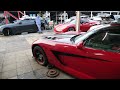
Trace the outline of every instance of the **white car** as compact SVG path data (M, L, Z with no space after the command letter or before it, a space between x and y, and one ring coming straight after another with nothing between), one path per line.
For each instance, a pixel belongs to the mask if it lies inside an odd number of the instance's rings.
M114 15L115 20L119 19L120 17L120 15Z

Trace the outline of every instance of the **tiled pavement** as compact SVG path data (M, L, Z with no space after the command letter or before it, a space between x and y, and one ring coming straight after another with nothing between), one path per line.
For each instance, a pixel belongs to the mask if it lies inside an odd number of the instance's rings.
M72 79L74 78L60 71L60 75L54 78L50 78L46 76L46 72L48 71L47 67L42 66L37 63L36 62L32 57L31 49L31 45L33 41L39 38L40 38L40 36L44 35L53 34L53 31L51 30L45 30L43 34L33 33L24 35L20 35L8 36L6 37L2 35L0 35L0 79Z

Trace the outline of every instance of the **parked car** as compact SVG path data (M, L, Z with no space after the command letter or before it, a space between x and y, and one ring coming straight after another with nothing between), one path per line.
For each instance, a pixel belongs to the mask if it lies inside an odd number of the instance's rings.
M77 33L77 31L69 31L61 34L65 34L74 35L83 34L95 29L100 28L98 27L103 27L104 25L102 23L101 25L97 25L90 27L90 29L86 32L81 32L80 29Z
M46 25L48 22L47 21L49 20L45 20L45 19L41 17L41 29L44 30L46 29ZM29 20L33 19L34 20L37 18L35 17L31 17L27 15L26 15L21 18L19 19L22 20L27 20L25 19ZM12 21L15 22L19 20L14 20L16 21Z
M118 20L120 17L120 15L114 15L115 20Z
M2 25L0 27L0 33L4 34L5 36L19 34L23 32L30 32L28 33L33 32L37 32L38 31L37 27L35 23L35 19L26 19L22 20L18 20L13 23Z
M82 79L120 79L120 24L118 25L112 25L108 24L110 25L104 25L98 28L91 30L90 31L83 34L75 35L66 35L58 34L49 36L45 36L35 41L32 45L32 52L35 59L39 64L44 66L50 64L77 78Z
M57 33L63 33L69 31L75 31L76 29L75 30L76 26L76 20L77 19L71 21L71 22L63 24L59 24L54 27L54 32ZM89 30L90 27L95 25L99 25L101 23L99 21L95 21L87 19L81 19L80 22L80 30L83 32L87 32L85 31Z

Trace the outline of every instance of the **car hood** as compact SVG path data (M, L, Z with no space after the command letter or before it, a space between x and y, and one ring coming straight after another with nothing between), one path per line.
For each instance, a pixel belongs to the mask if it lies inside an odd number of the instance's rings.
M71 35L63 34L59 34L57 35L53 35L47 36L43 36L43 39L51 40L56 42L65 43L73 43L69 40L74 36L76 35Z
M9 24L1 25L0 28L9 27L10 27L15 25L12 23Z
M63 30L68 27L74 25L70 23L65 23L67 24L61 24L55 27L57 31L59 31Z
M59 24L54 26L55 28L64 24Z

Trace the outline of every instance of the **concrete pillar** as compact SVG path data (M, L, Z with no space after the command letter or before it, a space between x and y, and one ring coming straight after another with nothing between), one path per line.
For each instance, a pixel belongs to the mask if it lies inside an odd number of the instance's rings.
M80 11L76 11L76 32L78 33L80 29Z
M101 11L102 16L103 15L103 11Z
M118 10L117 15L119 15L119 11Z
M93 14L91 10L91 19L93 16Z
M110 14L111 16L111 12L110 10Z
M26 15L26 12L24 10L24 15Z

